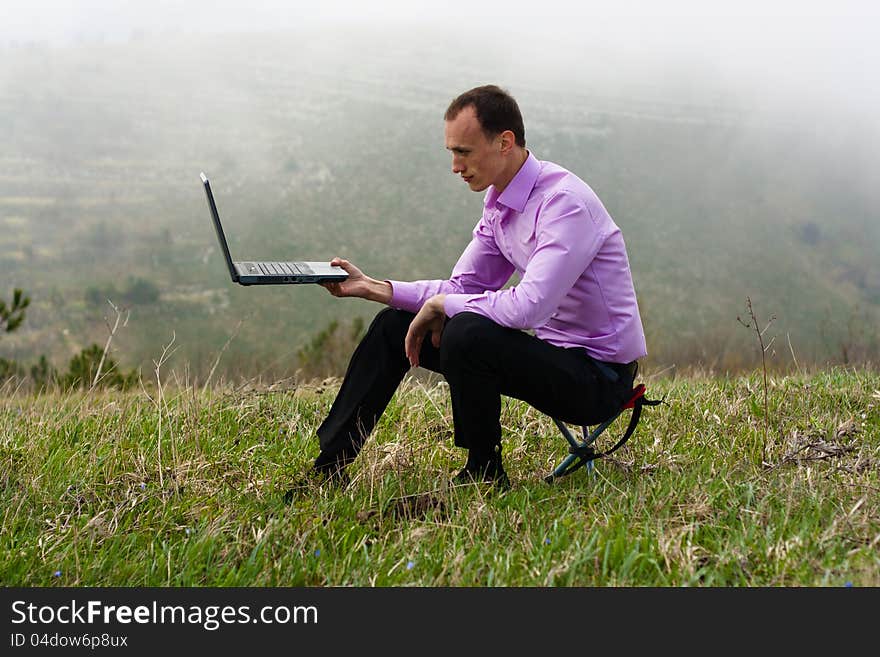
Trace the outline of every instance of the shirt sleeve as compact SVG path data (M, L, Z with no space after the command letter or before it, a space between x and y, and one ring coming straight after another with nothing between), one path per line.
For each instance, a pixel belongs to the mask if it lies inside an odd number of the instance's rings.
M417 312L428 299L437 294L476 294L491 290L498 290L508 281L514 270L514 266L501 253L495 241L490 219L483 216L474 229L472 238L457 262L449 279L443 280L423 280L408 282L388 280L392 287L392 297L389 306L411 312Z
M538 214L536 229L536 247L528 261L520 283L505 290L496 289L477 293L447 293L444 304L446 313L450 317L462 311L476 312L503 326L520 329L533 329L544 325L556 312L562 301L593 260L607 236L582 199L568 191L561 191L548 198Z

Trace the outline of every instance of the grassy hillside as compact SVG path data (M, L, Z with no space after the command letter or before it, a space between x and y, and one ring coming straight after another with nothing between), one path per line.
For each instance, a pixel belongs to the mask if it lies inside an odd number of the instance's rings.
M880 376L854 369L833 369L817 374L770 378L766 418L761 376L648 378L649 394L666 397L666 404L647 411L635 437L611 459L599 462L593 478L582 470L549 486L541 480L566 454L566 446L550 420L522 403L506 400L503 411L504 451L513 489L502 493L475 486L449 488L448 477L460 467L463 454L451 445L451 415L446 388L430 380L410 379L398 392L364 452L351 468L352 482L343 490L308 484L284 499L318 451L313 433L331 404L337 383L293 388L150 386L136 392L15 395L7 389L0 402L0 582L5 586L139 586L143 585L566 586L880 586L880 504Z
M539 158L556 160L582 176L601 197L626 236L653 366L701 364L721 371L748 368L757 360L748 335L735 321L749 295L764 318L775 314L778 364L802 363L853 363L878 358L880 314L880 227L876 153L866 148L877 128L862 118L786 112L784 103L769 109L713 78L682 68L640 77L583 48L583 69L562 81L544 71L512 70L505 49L485 48L478 75L420 34L331 33L183 38L100 46L6 48L0 58L0 271L9 287L25 287L34 300L22 330L0 341L0 355L29 363L46 352L58 367L90 342L105 342L106 296L132 310L129 324L114 341L115 355L124 365L149 368L173 336L178 360L188 363L193 377L205 377L221 347L234 334L217 373L227 376L289 376L297 367L296 352L333 319L373 316L377 309L364 303L334 301L317 286L249 290L231 284L219 256L198 174L209 173L236 258L350 258L374 276L405 279L446 277L481 212L481 200L451 175L442 140L442 113L453 94L489 79L508 85L524 111L529 146ZM161 291L157 302L121 304L120 295L136 279L151 280Z

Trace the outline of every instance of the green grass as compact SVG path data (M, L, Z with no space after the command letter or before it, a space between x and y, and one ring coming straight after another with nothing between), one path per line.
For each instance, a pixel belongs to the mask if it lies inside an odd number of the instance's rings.
M511 491L498 492L478 486L450 487L447 479L462 465L463 453L451 444L451 411L444 385L410 379L398 392L360 458L351 467L352 482L344 489L307 485L288 504L283 497L318 453L314 433L332 401L338 382L287 389L238 389L223 385L204 391L187 387L32 396L7 391L0 401L0 580L3 586L802 586L880 586L880 375L868 371L836 369L808 375L771 378L769 389L769 440L765 450L761 376L648 378L649 396L666 395L667 404L646 411L634 438L611 459L598 462L594 477L582 470L549 486L541 478L566 455L566 445L549 419L521 402L505 400L503 415L505 463L513 483Z

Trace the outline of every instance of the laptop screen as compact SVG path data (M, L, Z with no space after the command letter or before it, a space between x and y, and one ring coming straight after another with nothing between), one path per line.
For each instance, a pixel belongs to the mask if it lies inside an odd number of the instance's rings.
M207 199L220 245L222 250L233 281L237 282L238 278L228 247L220 221L219 216L210 186L210 184L204 172L200 174L205 190Z

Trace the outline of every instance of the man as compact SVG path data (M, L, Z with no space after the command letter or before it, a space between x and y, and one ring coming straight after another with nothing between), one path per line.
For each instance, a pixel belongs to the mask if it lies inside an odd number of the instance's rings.
M523 400L544 413L567 422L593 425L613 415L631 388L638 359L646 355L644 335L622 234L594 192L580 179L556 164L540 161L527 150L522 118L516 102L507 92L491 84L469 90L453 100L445 114L445 145L452 155L452 169L474 192L486 191L483 214L449 279L409 282L373 279L345 259L336 258L331 262L350 274L344 282L324 284L333 296L370 299L390 306L378 314L354 353L334 405L317 432L321 449L313 468L321 476L338 477L358 453L409 367L422 366L442 374L450 385L455 445L468 449L467 460L454 482L489 481L503 486L509 483L501 459L501 394ZM515 271L521 276L519 284L502 290Z

